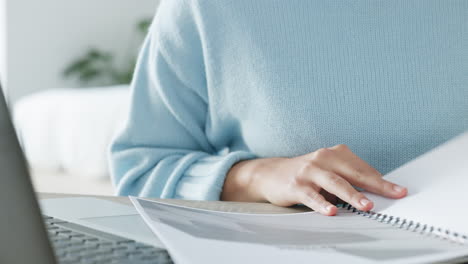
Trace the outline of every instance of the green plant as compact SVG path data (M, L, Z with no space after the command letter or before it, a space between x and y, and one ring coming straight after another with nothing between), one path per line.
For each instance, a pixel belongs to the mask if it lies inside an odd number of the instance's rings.
M131 81L136 61L136 56L133 55L129 60L128 57L123 65L118 65L115 54L95 48L92 48L81 57L73 61L63 72L63 76L68 79L75 79L79 82L81 86L100 85L128 84ZM136 24L136 29L140 38L145 35L151 23L151 19L143 19Z

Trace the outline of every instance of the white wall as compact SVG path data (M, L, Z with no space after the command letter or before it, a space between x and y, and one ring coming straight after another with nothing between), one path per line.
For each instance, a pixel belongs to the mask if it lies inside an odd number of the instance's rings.
M0 0L0 79L1 81L5 81L6 75L6 61L7 63L6 54L7 56L6 49L6 0Z
M23 0L0 0L7 1L7 49L8 57L6 62L8 87L10 98L14 101L25 95L41 89L77 86L76 84L65 81L62 76L63 69L73 60L82 55L91 47L95 47L124 54L128 53L131 48L132 40L138 36L134 31L135 23L141 18L153 16L159 0L43 0L39 1Z

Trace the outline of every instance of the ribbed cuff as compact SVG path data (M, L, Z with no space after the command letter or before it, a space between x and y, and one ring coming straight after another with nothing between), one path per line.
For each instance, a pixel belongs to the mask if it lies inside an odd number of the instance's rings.
M175 192L175 199L200 200L219 200L222 190L226 175L232 166L239 161L253 159L257 157L251 153L243 151L236 151L222 156L207 156L198 160L189 167L187 169L184 175L178 182Z

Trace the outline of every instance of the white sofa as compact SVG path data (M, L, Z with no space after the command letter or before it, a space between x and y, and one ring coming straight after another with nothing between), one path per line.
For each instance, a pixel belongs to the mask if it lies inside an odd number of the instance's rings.
M13 117L16 128L30 167L33 181L37 191L42 192L71 193L109 195L113 194L113 189L109 175L107 156L108 146L112 137L124 118L127 108L129 93L128 86L115 86L111 87L49 90L30 95L19 100L13 107Z

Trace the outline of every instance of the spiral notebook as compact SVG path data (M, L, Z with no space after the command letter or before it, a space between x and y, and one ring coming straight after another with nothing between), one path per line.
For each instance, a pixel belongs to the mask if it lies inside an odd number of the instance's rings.
M386 175L386 179L409 188L409 196L401 200L389 200L373 194L366 194L376 203L373 212L362 215L384 222L419 232L436 235L455 242L466 244L468 232L468 209L465 205L468 200L468 133L464 133Z
M393 200L367 194L376 204L372 212L362 212L348 205L342 205L336 217L326 217L314 212L297 213L276 215L270 214L252 214L221 212L166 204L132 197L132 201L144 220L166 246L176 263L321 263L372 263L376 262L399 263L422 263L448 261L463 261L468 255L468 211L464 205L468 196L468 132L442 145L388 174L386 178L409 188L409 196L401 200Z

